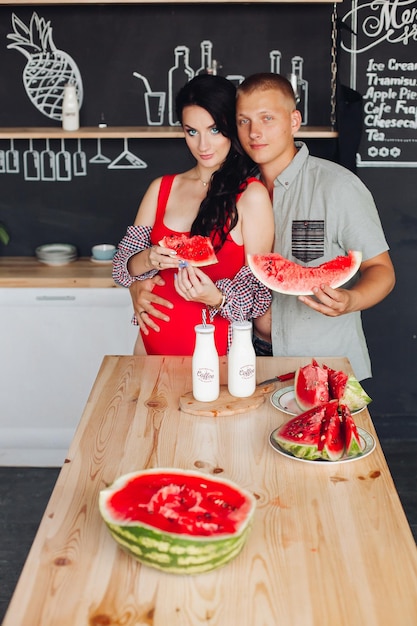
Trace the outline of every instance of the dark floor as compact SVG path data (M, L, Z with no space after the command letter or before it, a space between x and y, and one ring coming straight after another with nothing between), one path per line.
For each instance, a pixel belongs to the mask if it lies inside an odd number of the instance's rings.
M0 621L2 621L28 552L59 473L59 468L22 468L0 467ZM400 418L396 417L383 419L373 418L376 429L414 537L417 543L417 418Z

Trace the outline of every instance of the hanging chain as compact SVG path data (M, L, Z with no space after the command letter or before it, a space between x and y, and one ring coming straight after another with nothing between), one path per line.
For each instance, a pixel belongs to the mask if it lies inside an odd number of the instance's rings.
M336 116L336 98L337 76L337 6L335 1L333 6L332 19L331 46L331 105L330 122L333 131L335 129L337 121Z

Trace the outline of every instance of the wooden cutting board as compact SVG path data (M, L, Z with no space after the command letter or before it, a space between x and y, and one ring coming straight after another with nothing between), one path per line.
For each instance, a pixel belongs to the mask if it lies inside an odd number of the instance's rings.
M191 391L180 397L180 410L189 414L213 417L238 414L253 410L259 407L264 401L265 395L274 390L275 383L264 385L256 388L254 393L250 396L245 398L238 398L230 395L226 385L221 385L218 399L211 402L203 402L195 400Z

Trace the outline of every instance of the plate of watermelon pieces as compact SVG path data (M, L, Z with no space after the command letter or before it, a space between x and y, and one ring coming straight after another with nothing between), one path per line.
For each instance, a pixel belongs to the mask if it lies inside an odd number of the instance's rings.
M277 452L300 461L313 462L345 462L359 459L371 453L375 447L375 440L371 434L356 425L354 415L365 408L371 400L357 379L351 374L336 370L324 365L320 366L313 358L311 363L303 367L299 367L294 373L294 385L277 390L270 396L273 406L292 417L273 431L270 436L270 444Z

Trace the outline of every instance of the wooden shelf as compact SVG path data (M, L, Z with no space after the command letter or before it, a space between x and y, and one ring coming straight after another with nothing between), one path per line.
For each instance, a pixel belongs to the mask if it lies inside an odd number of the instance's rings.
M184 133L180 127L163 126L153 127L109 127L101 128L97 126L93 127L82 127L76 131L66 131L59 127L6 127L0 128L0 139L74 139L92 139L96 138L109 139L127 138L138 139L175 139L184 137ZM296 133L296 138L317 138L326 139L338 137L338 133L330 127L318 126L304 126Z

